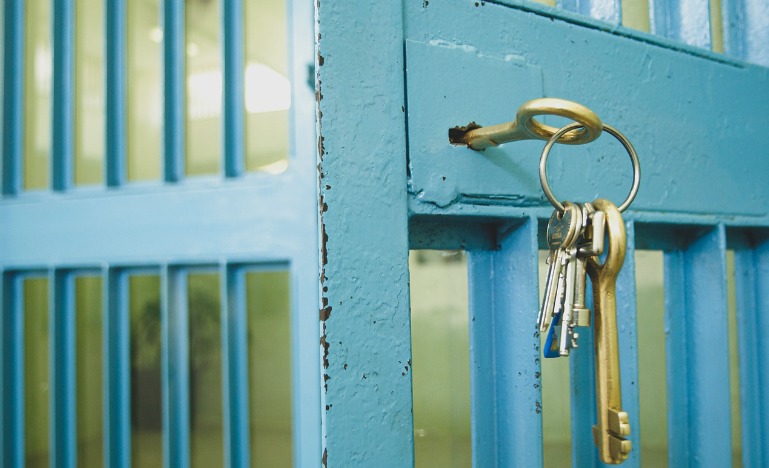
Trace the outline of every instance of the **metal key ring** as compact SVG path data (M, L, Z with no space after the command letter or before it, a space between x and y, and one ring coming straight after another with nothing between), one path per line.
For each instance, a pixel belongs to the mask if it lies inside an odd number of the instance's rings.
M560 212L564 212L564 207L553 194L547 181L546 168L547 158L552 147L561 136L582 126L580 123L577 122L566 125L553 134L547 142L541 154L539 170L540 181L544 192L547 198L554 207ZM629 140L618 130L612 126L604 123L603 129L612 135L621 143L628 153L633 166L633 183L627 198L618 208L620 212L624 212L633 201L638 191L640 183L640 166L637 154Z

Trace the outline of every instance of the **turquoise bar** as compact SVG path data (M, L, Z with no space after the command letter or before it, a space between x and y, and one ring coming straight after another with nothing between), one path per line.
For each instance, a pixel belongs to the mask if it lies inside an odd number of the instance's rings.
M619 340L620 366L622 397L622 409L628 413L631 428L631 432L628 438L631 442L633 448L628 458L621 466L626 467L641 467L641 441L639 380L638 363L639 358L637 309L636 294L636 268L635 255L636 245L634 220L625 220L627 244L624 264L616 282L617 304L617 324Z
M20 190L22 174L22 160L24 140L23 118L24 114L24 89L25 17L25 0L6 0L3 5L3 18L4 22L3 33L3 66L2 127L3 131L2 142L2 194L7 195L17 194Z
M743 465L747 467L759 467L769 465L769 405L765 390L769 384L769 296L767 285L769 285L769 243L764 232L754 232L747 235L745 241L735 248L735 282L736 288L740 374L740 387Z
M225 177L238 177L244 173L244 147L245 143L244 126L245 113L244 94L244 34L243 30L244 16L242 0L221 0L222 10L222 22L223 88L222 130L223 140L223 164Z
M21 280L14 274L6 271L2 273L2 309L3 313L2 322L2 365L2 400L0 404L2 408L2 451L0 458L4 467L13 468L19 468L24 467L24 328Z
M598 457L598 451L592 436L592 427L597 421L597 415L593 327L583 329L579 333L579 348L573 351L568 358L570 371L571 432L572 466L587 467L598 467L603 466ZM592 285L589 278L587 278L586 306L593 311L593 304Z
M250 434L247 341L247 323L245 301L245 273L239 265L222 265L220 269L222 318L223 376L225 455L225 466L236 468L245 468L250 466Z
M103 355L107 358L103 360L105 405L104 418L105 435L104 439L105 467L110 468L127 468L131 466L131 449L130 432L131 428L130 407L130 336L128 278L124 272L115 268L104 268L103 273L104 279L103 294L103 328L104 345Z
M470 251L469 265L471 305L471 369L473 458L474 466L541 466L543 462L543 450L539 334L536 330L536 314L539 299L537 281L538 255L537 218L530 218L520 222L500 228L496 235L498 249L490 251Z
M688 242L681 250L665 251L665 324L667 336L667 367L669 462L671 466L690 465L731 466L731 415L729 382L727 302L726 298L725 229L722 224L703 232L689 232Z
M650 0L649 4L650 12L650 29L653 34L673 39L686 44L707 49L711 49L710 7L709 0L681 0L677 1L663 0Z
M125 182L126 174L126 59L126 0L111 0L105 2L105 90L105 179L107 187L116 187L121 185Z
M621 19L622 15L621 8L621 2L618 0L558 0L557 4L560 8L577 13L587 17L617 25L621 24Z
M189 338L187 298L187 272L176 267L164 266L161 275L162 287L161 327L162 379L163 409L163 440L164 466L169 467L190 466L190 445L189 437L190 427L189 404Z
M66 191L72 186L74 178L73 170L74 162L73 158L74 144L74 57L74 0L53 0L52 11L52 47L53 51L52 56L53 71L52 78L52 117L51 172L52 190L57 191Z
M163 0L161 13L163 29L163 94L164 102L163 107L164 115L163 146L163 181L172 183L180 181L184 177L185 167L185 98L187 89L186 82L185 57L186 46L185 27L185 0Z
M470 358L471 413L472 458L474 467L489 466L498 466L497 460L495 396L494 351L493 341L494 331L492 291L494 288L491 280L494 270L494 252L490 250L478 250L472 249L467 251L468 271L469 332Z
M49 274L50 301L49 310L50 335L52 339L50 346L51 380L50 391L51 423L51 466L66 468L74 468L77 464L76 405L76 371L75 367L76 357L75 334L74 279L71 273L65 270L52 270Z

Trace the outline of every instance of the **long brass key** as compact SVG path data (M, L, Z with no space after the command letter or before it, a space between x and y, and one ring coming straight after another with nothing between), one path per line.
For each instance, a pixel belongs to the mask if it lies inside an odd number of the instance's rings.
M595 208L605 213L608 238L608 250L604 264L600 264L597 257L589 257L587 261L587 270L593 284L594 304L594 348L595 356L598 423L593 428L594 441L598 447L601 461L610 464L619 464L627 458L632 448L631 441L624 438L631 433L627 413L622 411L617 322L616 315L616 280L624 261L626 246L626 235L624 223L617 207L610 200L598 199L592 203Z

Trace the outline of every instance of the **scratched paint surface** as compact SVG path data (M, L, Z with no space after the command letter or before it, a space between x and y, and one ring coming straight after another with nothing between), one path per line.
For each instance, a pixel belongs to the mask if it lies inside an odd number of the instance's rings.
M410 339L405 139L403 81L402 16L399 2L320 2L317 8L319 46L317 60L318 137L321 227L321 281L322 287L321 320L323 420L323 453L318 456L324 465L382 467L413 465L413 427L411 409Z

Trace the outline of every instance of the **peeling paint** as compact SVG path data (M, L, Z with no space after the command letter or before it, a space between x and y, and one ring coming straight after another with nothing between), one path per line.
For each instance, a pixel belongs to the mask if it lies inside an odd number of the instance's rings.
M323 365L324 369L328 368L329 366L328 355L329 348L329 344L327 341L325 333L324 334L320 339L320 343L324 350L323 359Z

